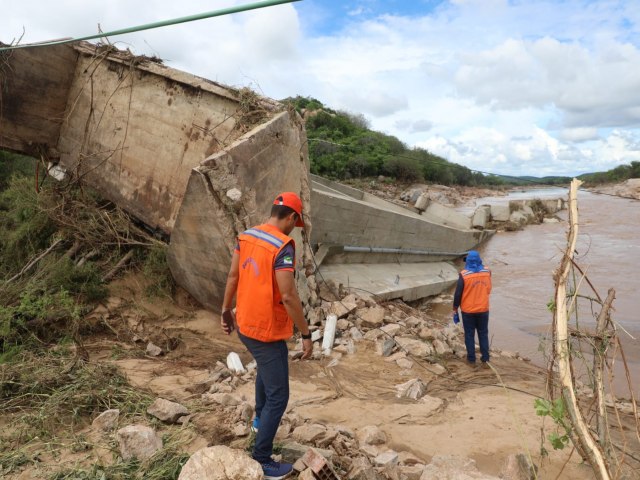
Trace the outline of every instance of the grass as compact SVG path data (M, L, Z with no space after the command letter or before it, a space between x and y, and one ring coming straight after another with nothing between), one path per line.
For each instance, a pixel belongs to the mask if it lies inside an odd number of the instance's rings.
M150 394L133 389L113 365L88 363L78 359L66 344L53 349L37 352L25 350L15 355L11 363L0 366L0 415L20 413L14 422L11 435L0 434L2 450L26 443L37 437L42 440L54 438L60 431L71 433L85 426L88 419L107 409L118 408L124 417L145 416L146 408L152 401Z

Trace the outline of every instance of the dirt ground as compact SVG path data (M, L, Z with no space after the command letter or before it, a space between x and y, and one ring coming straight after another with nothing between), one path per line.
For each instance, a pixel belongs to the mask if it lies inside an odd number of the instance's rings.
M376 354L372 341L363 340L357 343L357 353L314 360L291 362L291 396L288 411L317 423L342 425L354 430L369 425L377 425L388 435L387 448L410 453L426 464L436 454L455 454L473 458L483 473L498 475L508 454L528 453L540 468L540 479L594 479L590 467L582 463L576 454L570 456L570 449L555 452L546 444L550 456L540 458L542 418L536 416L533 405L534 396L544 394L545 371L523 360L494 356L492 369L475 368L452 356L440 359L444 370L425 362L417 363L408 371ZM236 335L226 336L220 330L218 316L194 306L187 301L149 300L141 295L140 278L131 275L111 285L112 297L105 307L99 307L94 314L106 316L114 334L86 338L85 345L92 362L110 362L118 366L132 385L156 395L191 406L196 404L201 392L193 388L206 380L217 360L224 362L229 351L237 351L245 364L252 360ZM244 440L234 438L222 409L199 405L192 421L195 428L183 433L191 436L186 448L189 454L207 445L222 443L243 446ZM93 461L110 453L108 445L81 454L68 452L55 458L43 456L43 463L37 468L28 468L20 474L9 478L41 478L42 473L61 466ZM420 378L427 386L427 400L397 399L395 386L413 378ZM160 346L164 338L171 350L165 355L153 358L143 353L149 338ZM253 384L249 382L238 386L235 393L253 399Z

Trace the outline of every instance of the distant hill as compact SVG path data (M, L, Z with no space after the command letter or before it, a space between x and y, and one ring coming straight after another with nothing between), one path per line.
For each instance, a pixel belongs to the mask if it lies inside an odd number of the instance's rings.
M536 177L534 176L519 176L515 177L507 176L499 176L504 179L505 183L516 185L562 185L570 183L573 177L555 176Z
M396 137L369 129L368 120L363 115L333 110L325 106L317 99L297 96L293 98L288 98L282 101L291 105L305 118L309 147L309 154L312 173L335 179L342 179L384 176L403 181L425 181L446 185L493 186L511 184L506 178L474 172L464 166L449 161L422 148L410 148Z
M631 178L640 178L640 162L636 161L633 161L629 164L621 165L604 172L597 172L580 175L578 178L583 181L588 185L596 185L606 183L615 183L624 181Z

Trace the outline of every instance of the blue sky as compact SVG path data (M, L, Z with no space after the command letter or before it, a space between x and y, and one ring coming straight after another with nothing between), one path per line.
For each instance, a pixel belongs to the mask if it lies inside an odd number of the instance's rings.
M388 0L305 0L295 3L114 38L118 46L140 53L157 55L173 66L229 85L250 87L277 99L295 95L314 96L330 107L364 114L374 128L397 136L410 146L419 146L474 169L514 175L572 175L640 160L640 5L638 1L533 0L527 1L488 0L412 1ZM25 42L95 33L99 22L103 31L250 2L237 0L212 1L202 0L146 0L143 8L133 8L136 2L117 0L106 2L24 0L5 4L0 19L0 40L7 42L20 35L24 26Z

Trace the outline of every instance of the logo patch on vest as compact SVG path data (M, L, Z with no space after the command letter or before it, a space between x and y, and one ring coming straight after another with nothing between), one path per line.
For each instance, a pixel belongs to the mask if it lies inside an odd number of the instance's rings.
M293 258L290 256L284 256L282 260L284 265L293 265Z
M252 267L255 277L259 276L260 272L259 273L259 268L256 261L251 257L249 257L243 262L242 267L243 271L249 267Z

